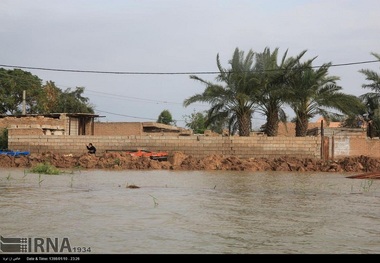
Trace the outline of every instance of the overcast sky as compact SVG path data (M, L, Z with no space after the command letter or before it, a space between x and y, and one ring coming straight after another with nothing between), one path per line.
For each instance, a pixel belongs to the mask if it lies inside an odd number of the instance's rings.
M304 59L317 58L312 65L316 66L329 62L340 64L370 61L376 60L371 52L380 53L380 0L231 0L65 0L0 0L0 65L88 71L159 73L217 72L216 57L218 53L224 67L229 67L228 63L236 47L246 53L251 49L256 52L262 52L266 46L273 50L279 47L279 58L288 50L288 56L294 56L307 49ZM95 108L95 113L104 116L101 121L143 122L154 121L163 110L169 110L179 127L185 127L184 118L195 111L207 110L208 106L197 103L186 108L182 106L184 99L204 91L205 87L199 82L190 79L188 74L127 74L64 72L22 68L43 79L43 83L53 81L61 89L85 87L84 96L88 97ZM357 72L364 68L379 72L380 63L367 63L355 65L331 67L330 74L342 78L338 83L346 94L360 95L369 91L361 87L366 81L364 75ZM264 123L264 117L255 113L253 123L255 128ZM216 74L197 75L214 82ZM290 117L295 115L289 110Z

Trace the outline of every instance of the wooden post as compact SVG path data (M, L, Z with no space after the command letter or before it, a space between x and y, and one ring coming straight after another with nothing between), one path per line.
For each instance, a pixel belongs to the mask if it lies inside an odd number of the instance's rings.
M332 143L331 148L331 158L333 162L334 160L334 145L335 147L334 142L334 131L332 135L332 140L331 145Z
M94 135L94 117L92 117L91 120L91 132L92 134L90 135Z
M321 159L324 160L324 135L323 124L323 120L321 120L321 149L320 153L321 155Z

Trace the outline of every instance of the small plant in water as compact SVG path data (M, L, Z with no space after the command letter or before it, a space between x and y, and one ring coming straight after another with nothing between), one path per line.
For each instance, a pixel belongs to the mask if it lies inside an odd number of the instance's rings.
M11 178L11 173L8 173L8 176L5 178L9 181Z
M25 178L27 175L27 171L28 170L24 169L24 176L21 178Z
M357 192L356 193L357 194L362 194L364 192L368 192L370 189L373 183L373 179L369 179L371 180L362 180L361 183L360 187L361 189ZM352 184L351 186L351 193L355 193L354 191L354 188Z
M155 207L158 206L157 198L151 195L148 196L151 196L153 199L154 205Z
M39 186L41 186L41 183L45 180L41 178L41 174L39 174Z
M71 174L70 186L72 189L73 185L74 177L74 173Z
M364 192L368 192L370 188L373 183L373 180L366 180L362 182L361 185L362 189Z

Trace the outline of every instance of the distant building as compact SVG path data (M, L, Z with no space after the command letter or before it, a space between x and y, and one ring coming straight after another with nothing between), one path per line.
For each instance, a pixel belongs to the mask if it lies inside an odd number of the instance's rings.
M10 135L85 135L108 136L119 136L140 135L149 134L172 135L174 134L182 136L187 136L192 134L192 131L174 126L151 122L99 122L94 120L105 116L95 115L97 114L75 113L56 113L52 114L37 114L15 115L0 115L0 128L7 128Z

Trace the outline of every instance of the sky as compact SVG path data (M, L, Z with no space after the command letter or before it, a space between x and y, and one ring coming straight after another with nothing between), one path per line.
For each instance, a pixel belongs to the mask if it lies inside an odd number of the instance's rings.
M216 84L217 69L216 58L218 54L223 67L230 68L228 63L236 47L247 54L249 50L260 53L267 47L273 50L279 47L279 60L287 50L289 56L295 56L305 50L304 61L316 57L313 67L330 62L335 66L330 68L329 75L341 77L337 84L343 87L343 92L358 96L371 90L361 88L367 82L359 70L368 69L379 72L380 66L378 62L360 63L377 60L370 52L380 53L380 23L378 17L380 1L375 0L173 0L0 0L0 67L8 69L21 68L39 77L43 82L52 81L62 90L85 87L84 96L88 98L96 113L104 117L97 119L102 122L155 122L162 110L169 110L178 127L184 127L191 113L208 110L209 104L196 103L183 107L184 100L205 90L205 85L188 77L193 74ZM255 112L253 116L254 130L265 122L265 117ZM294 117L292 111L287 109L288 117Z

